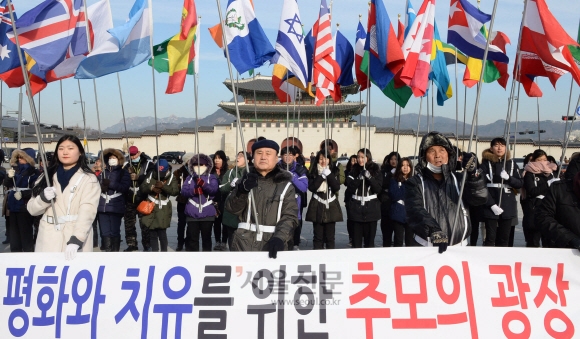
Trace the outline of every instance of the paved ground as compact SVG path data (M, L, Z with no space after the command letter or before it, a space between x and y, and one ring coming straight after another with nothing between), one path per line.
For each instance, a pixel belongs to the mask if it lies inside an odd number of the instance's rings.
M169 247L169 251L173 251L177 246L177 221L176 204L174 198L172 198L173 212L173 216L171 226L167 231ZM348 249L348 236L346 222L341 222L336 224L336 249ZM313 235L312 223L308 222L304 222L301 236L302 240L300 244L300 250L311 250ZM525 243L521 223L522 211L518 204L519 211L518 214L520 218L518 227L516 226L514 246L520 247L524 247ZM377 229L377 234L375 240L375 247L382 247L382 235L379 222ZM5 226L5 219L0 217L0 239L4 240ZM10 245L0 245L0 252L10 252ZM124 226L121 226L122 238L124 240ZM346 213L343 203L341 203L344 217ZM127 247L124 241L121 245L121 250ZM480 235L478 245L482 244L482 237ZM138 235L140 240L140 231L138 226L137 228ZM340 193L342 197L344 193L344 186ZM140 250L142 250L141 243L139 245ZM98 247L94 249L98 252ZM3 198L0 193L0 199ZM310 193L309 198L310 201Z

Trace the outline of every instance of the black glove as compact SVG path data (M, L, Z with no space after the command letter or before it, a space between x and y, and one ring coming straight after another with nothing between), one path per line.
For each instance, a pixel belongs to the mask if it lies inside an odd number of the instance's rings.
M576 237L569 242L569 243L571 247L576 249L580 250L580 238Z
M272 237L268 242L269 259L270 258L272 258L276 259L277 257L277 252L279 251L283 251L284 249L284 243L281 239L276 237Z
M472 175L473 174L477 171L477 156L473 153L464 153L462 162L462 166L468 174Z
M439 248L439 252L440 254L446 251L448 246L448 239L446 234L442 231L436 231L431 234L431 240L434 246L438 246Z
M254 173L246 173L241 179L238 185L238 192L247 193L249 193L251 189L258 186L258 175Z

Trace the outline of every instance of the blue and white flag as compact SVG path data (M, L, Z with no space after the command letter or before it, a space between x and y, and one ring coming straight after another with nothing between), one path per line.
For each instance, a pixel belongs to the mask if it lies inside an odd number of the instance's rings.
M340 68L341 72L337 82L339 84L342 86L349 86L354 84L353 75L352 71L355 57L353 47L346 37L337 29L335 40L335 55L336 61Z
M411 0L407 0L406 12L405 19L405 35L404 33L405 38L406 38L411 27L416 17L416 13L410 1Z
M90 79L100 77L109 74L126 70L136 66L147 60L151 57L151 37L152 27L150 10L147 0L136 0L129 14L129 19L124 25L108 30L109 34L106 40L101 43L94 42L96 47L80 64L76 72L75 78L80 79Z
M7 5L7 0L0 1L0 74L10 71L20 66L20 61L18 56L16 44L11 41L6 34L12 27L12 23ZM25 59L24 52L22 52L23 61ZM15 11L13 13L16 21L17 20ZM13 12L15 7L12 4Z
M225 30L226 40L230 56L230 60L238 72L241 74L261 66L266 62L271 60L275 53L275 51L265 34L255 15L253 5L250 0L230 0L226 9Z
M304 36L297 1L295 0L284 0L283 9L276 44L276 53L272 60L272 64L280 64L284 66L298 78L306 88L308 75Z

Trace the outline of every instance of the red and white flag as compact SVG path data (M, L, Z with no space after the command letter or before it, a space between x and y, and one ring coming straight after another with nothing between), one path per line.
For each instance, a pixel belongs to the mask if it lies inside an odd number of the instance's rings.
M548 77L554 87L558 79L569 71L576 83L580 85L580 72L569 50L567 45L579 46L577 42L569 36L549 10L544 0L530 0L524 20L521 41L521 77L516 73L513 77L521 82L528 96L533 97L542 97L542 92L538 85L534 83L534 77L539 76ZM514 74L517 70L517 64L514 68Z
M337 63L333 58L334 46L331 29L330 11L325 0L321 0L321 4L320 8L319 17L313 28L313 35L315 42L313 70L313 81L316 87L316 105L318 106L322 104L327 96L333 96L335 89L337 79L340 69Z
M360 21L359 22L357 28L356 40L355 47L355 72L357 81L360 87L360 91L364 91L368 87L371 85L367 75L361 69L361 64L364 57L365 51L364 49L367 37L364 27Z
M428 85L428 79L430 71L430 66L432 47L434 32L435 4L435 0L424 0L424 1L411 27L402 47L406 61L401 73L400 79L408 86L412 89L413 93L417 98L425 95Z

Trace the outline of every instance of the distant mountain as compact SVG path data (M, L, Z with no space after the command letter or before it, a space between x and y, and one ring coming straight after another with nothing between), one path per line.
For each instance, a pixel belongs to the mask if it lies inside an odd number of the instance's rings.
M126 118L127 130L135 132L141 132L146 130L153 125L153 127L149 129L154 129L155 122L154 117L148 116L144 117L130 117ZM189 118L178 117L174 115L164 118L158 118L158 129L160 130L172 128L180 128L183 124L187 123L193 119ZM124 130L124 124L122 118L118 123L109 127L104 130L105 133L122 133Z

